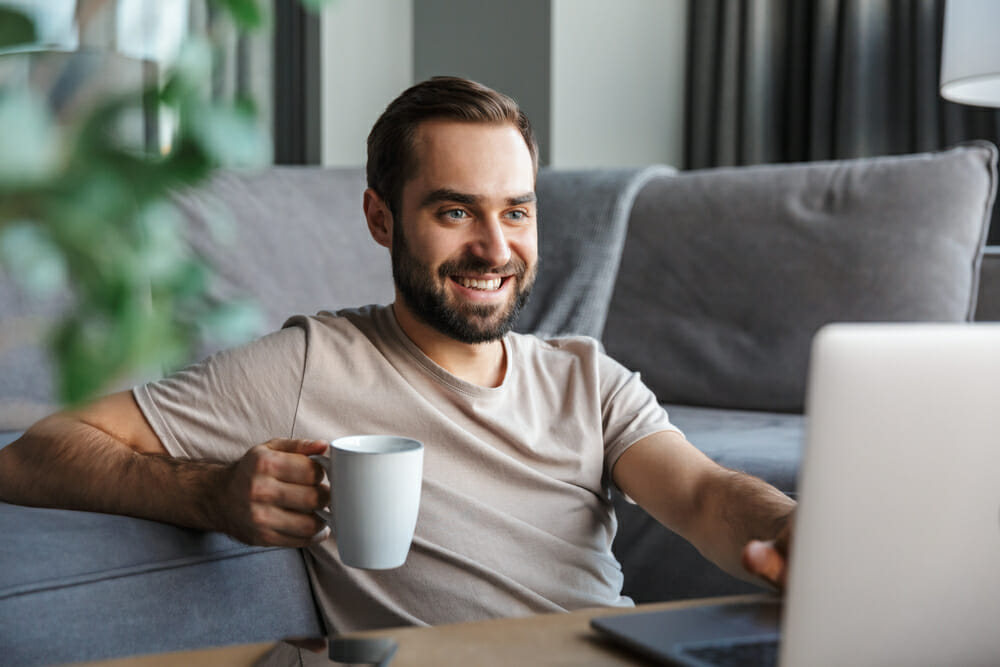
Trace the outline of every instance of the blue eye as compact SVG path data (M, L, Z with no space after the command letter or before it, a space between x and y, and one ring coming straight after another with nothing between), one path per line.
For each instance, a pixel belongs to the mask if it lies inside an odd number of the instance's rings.
M527 215L526 211L516 210L515 211L511 211L507 214L508 218L516 221L520 221L526 219Z
M459 209L455 209L444 212L444 217L454 220L458 220L463 219L467 217L467 213L463 210Z

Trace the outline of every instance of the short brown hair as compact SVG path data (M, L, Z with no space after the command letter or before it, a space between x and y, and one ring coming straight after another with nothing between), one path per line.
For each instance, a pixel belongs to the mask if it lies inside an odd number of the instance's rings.
M497 124L510 123L518 129L526 142L536 174L538 167L538 148L529 120L512 98L476 82L462 78L438 76L412 86L390 103L374 125L367 139L368 156L366 169L368 186L387 202L392 213L396 216L400 206L403 186L416 172L418 167L413 149L413 138L420 123L434 119L446 119L464 122Z

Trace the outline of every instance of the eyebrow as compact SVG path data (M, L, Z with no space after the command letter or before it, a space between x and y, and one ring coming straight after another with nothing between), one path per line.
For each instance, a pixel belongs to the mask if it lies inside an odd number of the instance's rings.
M507 201L508 205L514 206L522 204L531 203L538 201L536 195L533 191L519 196L510 198Z
M446 188L440 188L429 193L421 202L421 208L444 202L452 202L470 206L476 205L480 203L483 198L479 196L460 192ZM506 202L508 206L514 206L537 201L536 193L530 192L514 197L508 198Z

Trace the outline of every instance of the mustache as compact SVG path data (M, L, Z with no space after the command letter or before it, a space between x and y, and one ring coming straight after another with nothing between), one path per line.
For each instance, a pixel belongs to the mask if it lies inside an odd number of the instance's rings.
M506 264L498 267L475 256L467 256L463 258L444 262L439 266L438 273L441 278L447 278L453 275L461 275L498 273L504 275L513 275L519 278L523 277L528 269L526 263L518 257L513 256Z

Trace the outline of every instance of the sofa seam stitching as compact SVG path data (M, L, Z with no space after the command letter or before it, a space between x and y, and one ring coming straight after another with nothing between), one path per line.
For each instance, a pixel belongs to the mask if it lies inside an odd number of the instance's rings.
M75 575L67 579L52 580L19 585L0 590L0 600L25 595L75 587L93 583L173 569L179 569L191 565L238 558L283 549L282 547L268 547L247 551L243 548L236 548L216 553L207 559L204 555L182 557L160 562L135 565L108 570Z

